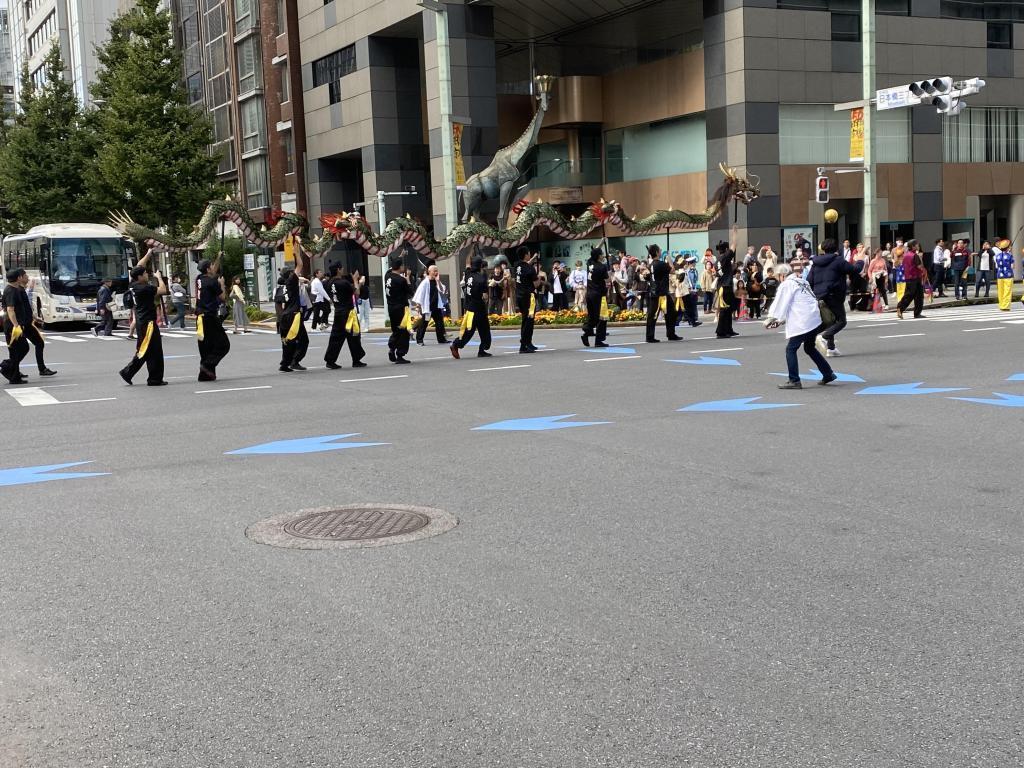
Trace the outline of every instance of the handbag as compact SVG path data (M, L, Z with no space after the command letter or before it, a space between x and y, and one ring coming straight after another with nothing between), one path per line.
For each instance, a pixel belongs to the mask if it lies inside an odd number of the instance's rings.
M836 321L836 317L833 311L828 306L824 299L819 299L818 302L819 313L821 318L822 324L826 326L832 326Z

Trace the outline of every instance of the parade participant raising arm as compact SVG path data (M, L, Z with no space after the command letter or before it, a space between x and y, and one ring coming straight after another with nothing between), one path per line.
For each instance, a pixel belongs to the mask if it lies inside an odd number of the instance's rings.
M583 345L590 347L589 337L594 334L596 347L606 347L607 325L608 314L607 295L609 284L609 273L604 252L599 246L591 249L591 255L588 261L585 304L586 314L581 336Z
M225 288L223 278L220 274L221 253L213 262L205 259L198 263L198 276L195 283L197 339L200 359L198 381L203 382L211 382L216 380L216 370L218 363L230 352L230 342L223 327L223 322L219 310L221 304L225 299Z
M147 386L163 386L168 383L163 380L164 364L161 335L157 326L156 301L169 293L167 282L159 270L154 273L157 282L157 286L151 285L148 265L154 252L150 249L131 272L132 283L129 289L135 311L137 336L136 354L126 367L119 372L122 379L131 386L134 375L145 365L147 369Z
M730 238L729 243L719 242L716 248L719 255L717 270L719 275L717 288L718 304L718 323L716 329L716 337L720 339L729 338L740 335L733 330L732 319L736 302L733 285L733 279L736 241L737 237L737 225L733 224L730 230Z
M296 273L299 268L297 260L295 269L285 267L278 280L278 286L275 292L274 300L280 312L278 320L278 329L282 344L282 358L279 368L280 372L305 371L305 367L301 365L301 361L306 353L309 342L302 318L302 312L300 292L300 276Z
M538 349L533 344L534 317L537 303L536 289L540 282L536 266L539 254L531 255L525 246L520 246L517 253L518 262L515 267L515 286L517 310L522 315L521 330L520 353L534 353Z

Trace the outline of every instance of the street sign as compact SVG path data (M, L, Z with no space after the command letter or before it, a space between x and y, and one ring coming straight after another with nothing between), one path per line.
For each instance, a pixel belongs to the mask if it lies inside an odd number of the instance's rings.
M251 253L245 253L243 256L243 269L247 271L255 271L255 255Z
M876 92L876 108L878 111L901 108L920 104L920 98L914 96L910 91L907 85L900 86L878 90Z

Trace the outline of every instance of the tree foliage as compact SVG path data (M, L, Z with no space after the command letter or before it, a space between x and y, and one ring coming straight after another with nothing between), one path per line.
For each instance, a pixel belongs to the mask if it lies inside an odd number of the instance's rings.
M93 212L86 190L85 173L87 141L80 108L72 88L64 79L64 63L55 43L44 60L45 81L39 90L35 87L27 71L23 70L19 113L0 135L0 196L6 205L5 215L10 227L27 228L37 224L61 221L89 220Z
M95 131L94 184L97 207L105 210L126 209L134 219L151 227L187 228L198 219L209 200L224 194L216 182L217 159L210 156L208 148L212 141L212 127L205 114L189 106L180 80L182 69L181 53L173 44L169 13L158 9L159 0L137 0L135 8L112 21L109 42L97 51L100 67L90 92L101 107L91 116Z

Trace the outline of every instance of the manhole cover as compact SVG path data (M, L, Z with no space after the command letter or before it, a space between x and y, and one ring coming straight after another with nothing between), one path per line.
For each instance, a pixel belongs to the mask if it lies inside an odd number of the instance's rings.
M254 541L272 546L306 549L329 549L382 546L390 544L405 543L437 535L452 529L458 524L457 518L443 511L429 508L386 504L359 504L336 508L320 508L277 516L255 523L246 530L246 535Z

